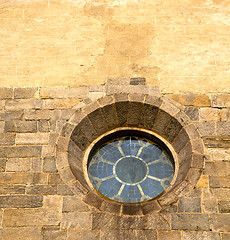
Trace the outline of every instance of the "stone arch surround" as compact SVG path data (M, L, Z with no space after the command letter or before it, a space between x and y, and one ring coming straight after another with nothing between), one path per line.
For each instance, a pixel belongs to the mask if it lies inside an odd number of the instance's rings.
M87 103L87 99L76 107L76 111L69 120L63 127L57 142L57 168L63 180L71 189L76 196L80 198L86 203L101 211L124 215L144 215L153 212L158 212L167 207L193 188L199 179L203 169L204 153L203 143L199 133L190 118L184 112L182 106L175 102L165 97L158 97L147 94L142 94L120 93L118 94L108 95L97 100ZM143 129L152 131L158 135L171 145L175 152L176 156L176 164L178 167L175 178L168 190L156 198L147 202L132 204L117 203L106 199L96 194L89 186L86 181L84 176L83 161L84 156L90 144L100 136L110 131L120 127L126 127Z

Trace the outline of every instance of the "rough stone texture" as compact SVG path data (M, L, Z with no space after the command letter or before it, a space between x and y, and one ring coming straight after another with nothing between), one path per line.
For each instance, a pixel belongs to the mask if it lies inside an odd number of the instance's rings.
M229 94L215 94L217 95L212 95L211 100L212 107L230 107L230 98Z
M199 198L181 198L178 205L178 212L201 212L201 199Z
M229 225L230 219L230 215L228 214L211 214L210 217L210 226L213 231L224 232L229 232L230 230L230 223Z
M172 217L172 229L185 230L209 230L209 222L208 215L206 214L173 214Z
M60 231L59 227L44 227L42 228L43 240L55 239L56 240L65 240L67 236L67 232L65 231Z
M166 230L170 230L171 226L170 225L170 215L168 214L161 213L157 214L153 214L149 215L148 219L149 227L148 225L149 229L151 229Z
M208 232L203 232L195 231L197 232L191 231L183 231L182 234L182 239L185 240L190 240L194 239L199 240L220 240L220 233Z
M2 239L15 240L22 240L20 239L28 240L32 240L30 239L37 240L43 240L42 230L41 227L32 228L30 227L22 227L20 228L1 228L0 231L0 235Z
M179 240L181 236L180 232L172 231L158 231L158 240L164 240L168 239L173 240Z
M96 230L70 230L69 229L68 234L67 240L90 240L88 239L93 240L100 240L100 232ZM107 234L106 237L108 236ZM112 239L111 237L110 239Z
M15 88L14 91L14 98L16 99L20 99L31 98L35 97L35 94L38 90L38 88L34 88L30 87L31 88Z
M27 132L37 132L37 122L35 121L22 121L14 120L12 121L6 121L5 124L5 132L22 132L20 133Z

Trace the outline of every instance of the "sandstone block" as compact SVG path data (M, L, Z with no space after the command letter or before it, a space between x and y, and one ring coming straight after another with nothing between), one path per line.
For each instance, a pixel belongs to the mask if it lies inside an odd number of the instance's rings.
M0 231L0 235L2 239L13 240L22 240L20 239L28 240L32 240L30 239L37 240L43 240L42 232L40 227L33 228L29 227L22 227L20 228L1 228Z
M0 172L4 172L5 171L7 159L0 159Z
M2 158L6 157L10 158L23 157L40 157L41 155L41 150L42 150L40 146L15 146L13 147L4 147L0 148L0 157Z
M55 158L44 158L43 161L43 171L46 172L57 172L56 163Z
M147 218L145 217L131 217L114 215L103 213L98 212L94 212L92 216L92 228L93 230L106 229L137 229L142 230L147 228Z
M3 227L14 227L35 226L40 226L44 225L49 226L57 226L60 224L61 220L61 212L56 209L5 209L3 220Z
M157 238L157 233L156 231L146 230L131 230L133 231L127 230L102 230L101 233L101 240L112 239L110 240L123 239L132 239L149 240L147 239L156 240Z
M177 230L175 229L182 230L209 230L209 219L207 214L173 214L172 217L172 229Z
M12 121L6 121L5 124L5 132L19 132L23 133L28 132L37 132L37 122L35 121L24 121L14 120Z
M31 145L29 144L37 145L41 145L45 144L47 145L49 144L50 134L48 133L17 133L16 136L16 141L15 139L16 144L21 145Z
M14 99L12 100L6 100L5 105L5 109L8 110L12 110L29 109L41 109L42 105L42 101L39 99Z
M163 213L160 213L156 214L150 214L148 217L148 221L149 225L148 228L151 229L166 230L170 230L170 215L168 214Z
M196 125L199 131L202 136L209 136L214 135L216 134L215 129L215 122L200 122L196 123Z
M229 232L230 230L230 215L228 214L211 214L210 217L210 224L211 228L213 231L224 232Z
M61 229L91 229L91 213L69 212L68 213L64 213L62 214Z
M9 110L7 111L0 111L0 119L1 121L14 120L22 120L24 113L24 111L23 110L19 110L13 111Z
M194 121L199 121L199 112L198 108L192 107L186 107L185 109L185 113L189 116L187 117L191 117L189 118Z
M43 109L69 109L73 107L79 103L81 101L77 98L68 98L66 99L45 99L44 98L43 103L42 105Z
M215 108L201 108L199 109L200 121L212 122L210 121L217 121L219 120L219 116L220 110Z
M180 200L178 206L178 212L201 212L201 199L199 198L180 198Z
M28 196L24 195L20 196L21 195L16 196L12 195L10 196L0 196L0 207L3 208L35 208L42 207L43 197L41 196Z
M230 122L218 122L217 125L217 135L230 135Z
M229 175L230 169L230 162L226 161L220 161L216 162L206 162L205 165L204 174L206 175L213 176L211 175L225 176Z
M56 187L58 187L57 192L58 195L75 195L73 193L67 185L63 184L60 184Z
M28 88L15 88L14 91L14 97L15 99L19 99L34 98L35 96L35 94L38 90L39 89L35 87L32 87Z
M27 194L40 195L50 195L57 194L57 186L55 185L34 185L30 186L27 186L26 188L26 192Z
M15 194L25 194L25 185L0 185L0 193L1 195L12 194L12 195Z
M18 158L14 159L16 158L12 158L7 160L6 169L7 172L13 171L18 172L26 172L30 171L31 167L31 159L27 158Z
M0 133L0 145L3 146L14 145L15 143L15 134L11 133Z
M63 197L63 206L62 211L65 212L86 212L90 210L89 206L85 204L82 200L74 196L65 196L67 197Z
M52 115L52 111L48 110L26 110L25 113L25 119L28 120L50 120Z
M66 240L67 236L67 232L65 231L61 231L59 227L44 227L42 228L43 240L48 240L52 239L59 240Z
M180 239L180 232L176 231L158 231L158 240L164 240L168 239L172 240L176 240Z
M98 109L94 111L89 114L89 118L92 123L94 127L97 132L97 133L101 134L108 130L106 122L101 109Z
M230 176L210 176L209 179L210 187L213 188L229 188L230 186Z
M2 88L1 86L0 91L0 99L11 99L13 96L13 88Z
M194 239L199 240L220 240L220 233L211 232L207 232L191 231L184 231L183 230L182 235L183 240L190 240Z
M230 201L226 200L222 200L218 202L218 208L220 213L230 213Z
M216 95L212 95L211 98L211 103L212 107L230 107L230 95L228 94L220 94Z
M230 146L230 137L228 136L209 136L207 137L203 137L203 140L206 147L211 148L229 148Z

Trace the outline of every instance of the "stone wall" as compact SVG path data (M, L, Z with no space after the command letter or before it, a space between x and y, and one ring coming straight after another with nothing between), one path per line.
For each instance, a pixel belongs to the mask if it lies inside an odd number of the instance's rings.
M140 0L90 0L86 1L80 0L0 0L0 32L2 37L0 41L0 86L62 86L99 85L104 84L107 78L124 77L145 77L149 85L160 86L161 91L166 93L185 92L197 93L204 92L229 92L230 79L229 64L229 20L230 2L222 0L189 0L185 1L163 0L146 1Z
M56 141L63 125L76 110L74 106L86 104L90 98L94 100L108 93L121 91L119 80L110 82L105 86L96 86L73 88L50 87L12 88L1 88L0 135L0 220L0 233L1 239L69 239L96 239L155 239L159 240L172 239L181 240L196 239L228 240L230 236L230 180L229 176L230 168L230 117L230 94L165 94L165 97L171 98L182 104L188 117L195 123L202 137L205 147L205 163L202 175L195 188L177 201L158 213L151 213L144 216L123 216L101 212L84 203L79 196L73 194L61 179L56 167ZM136 79L140 85L123 85L123 91L129 92L141 91L147 94L151 92L158 96L159 90L155 87L147 87L143 81ZM133 84L133 79L129 82Z

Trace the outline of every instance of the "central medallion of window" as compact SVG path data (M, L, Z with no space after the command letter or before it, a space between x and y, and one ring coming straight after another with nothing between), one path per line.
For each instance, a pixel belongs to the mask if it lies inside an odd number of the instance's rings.
M173 179L174 173L174 162L171 154L165 144L155 137L149 134L138 131L119 131L101 139L94 147L91 151L88 163L88 177L94 189L102 195L114 201L126 203L137 203L150 200L163 193Z

